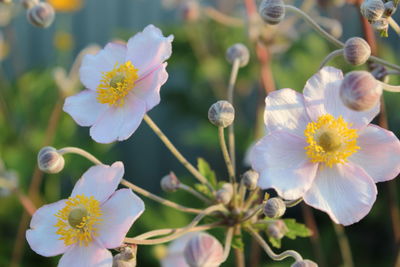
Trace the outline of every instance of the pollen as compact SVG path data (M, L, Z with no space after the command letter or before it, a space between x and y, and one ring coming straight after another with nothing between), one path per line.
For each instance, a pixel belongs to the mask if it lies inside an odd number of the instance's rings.
M114 67L111 71L105 72L102 73L102 78L100 84L97 88L97 99L99 103L106 104L110 106L119 107L123 106L126 95L134 88L136 80L138 79L138 71L130 61L126 62L122 64L116 63Z
M332 167L335 164L347 162L347 158L356 152L361 148L357 146L357 137L358 139L357 129L350 128L352 125L348 123L340 116L336 119L330 114L326 114L319 117L316 122L309 122L304 132L306 140L309 145L305 147L306 153L311 162L316 163L325 163L328 167Z
M84 194L71 197L66 201L66 206L57 212L55 215L58 219L57 223L54 225L57 229L56 234L60 235L59 240L63 240L66 246L71 245L76 243L80 246L87 246L97 235L97 228L101 221L101 215L100 202L92 197L86 197Z

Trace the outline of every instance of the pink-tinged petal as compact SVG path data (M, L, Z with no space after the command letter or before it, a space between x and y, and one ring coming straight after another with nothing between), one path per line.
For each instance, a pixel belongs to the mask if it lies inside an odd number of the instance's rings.
M61 258L58 264L58 267L111 267L113 262L113 258L111 252L104 248L99 244L95 241L86 246L81 246L75 245L70 248Z
M97 93L91 90L85 90L77 94L66 98L63 108L63 110L69 114L80 126L89 126L93 125L104 112L108 109L108 105L99 103L96 98L97 98Z
M321 164L313 184L309 191L304 196L304 200L308 205L321 210L327 213L335 223L341 224L346 226L357 222L367 215L376 199L377 189L373 180L362 168L354 164L347 163L345 164L337 164L330 168Z
M260 174L259 182L259 186L264 189L269 188L274 188L280 196L286 199L296 199L302 197L306 191L310 188L318 168L318 164L310 163L306 155L304 149L307 145L304 139L298 137L283 130L277 130L266 136L258 142L252 150L250 157L253 169Z
M142 200L129 189L119 189L101 206L102 216L102 220L98 227L98 238L106 248L115 248L121 245L127 233L132 225L136 220L144 211L144 204Z
M121 107L113 107L108 109L90 129L90 135L96 142L101 143L110 143L117 140L122 141L128 139L136 130L139 126L145 114L146 110L146 103L134 95L130 93L126 97L124 105Z
M56 234L57 228L54 226L57 222L57 218L55 215L58 211L64 208L66 200L61 200L51 204L45 205L38 209L34 214L31 221L30 225L30 229L26 231L26 238L32 250L41 255L46 257L55 256L64 253L68 248L61 239L59 240L60 236Z
M148 25L143 31L138 33L134 36L129 39L127 45L127 54L126 61L130 60L133 64L139 70L138 73L139 77L143 76L150 72L156 68L171 56L172 50L171 42L173 41L173 36L164 37L160 29L159 29L153 25Z
M347 123L352 123L354 128L361 128L367 125L379 112L379 103L372 109L364 112L354 111L348 108L343 104L339 94L339 90L343 77L343 73L338 69L331 67L325 67L310 78L305 85L303 92L307 111L310 117L315 122L320 116L328 113L336 117L342 116Z
M307 114L305 109L304 100L303 96L299 93L291 89L282 89L273 92L268 95L265 101L266 105L264 116L264 121L266 125L266 129L267 133L277 130L285 130L296 135L303 137L304 135L304 130L306 126L310 120Z
M359 136L357 140L357 145L361 148L358 152L349 157L349 161L358 165L364 169L372 178L376 182L381 182L393 179L400 173L400 143L397 137L392 132L374 125L370 125L359 131Z
M118 161L114 163L110 166L106 165L98 165L94 166L87 170L77 182L72 192L71 197L83 194L88 197L93 196L94 198L102 203L108 199L114 192L117 188L124 174L124 167L123 163Z
M84 56L81 67L79 72L81 81L86 88L92 90L96 90L102 78L102 72L111 71L114 67L116 63L120 64L125 62L127 50L126 46L122 44L118 43L108 43L105 48L100 51L94 55L89 54Z
M146 111L148 111L158 104L159 104L160 100L160 89L162 85L166 82L168 78L168 74L166 70L167 63L159 65L157 69L143 77L139 80L132 91L134 95L143 100L146 104Z

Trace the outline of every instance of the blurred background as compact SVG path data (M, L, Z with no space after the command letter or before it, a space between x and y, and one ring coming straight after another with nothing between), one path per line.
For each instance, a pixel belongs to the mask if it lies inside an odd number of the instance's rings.
M96 45L102 47L111 40L127 40L150 23L162 29L165 35L174 34L173 53L168 62L169 81L161 89L161 103L148 113L186 157L194 164L200 156L208 161L220 180L227 180L227 175L218 144L217 129L207 121L208 107L216 101L225 98L231 65L225 60L226 49L234 43L244 43L251 51L250 64L240 69L235 94L236 122L235 127L237 148L238 170L240 174L248 169L245 159L247 148L264 133L261 119L263 104L267 91L287 87L301 91L307 79L315 73L324 57L335 48L315 33L300 19L288 14L284 22L276 26L262 26L248 31L249 19L242 0L189 1L163 0L47 0L56 10L55 22L47 29L36 28L27 21L25 11L18 0L13 4L0 4L0 158L4 166L0 166L0 175L18 184L16 192L0 189L0 266L57 266L58 257L46 258L34 253L26 243L24 234L30 218L21 206L24 196L29 195L37 207L68 197L75 182L91 164L80 156L66 155L66 167L60 174L48 175L36 170L36 154L45 144L56 147L75 146L85 149L107 164L120 160L124 162L126 170L125 178L146 189L188 206L202 207L183 192L167 194L162 192L159 185L160 178L173 170L180 179L190 184L194 181L148 127L144 122L129 140L109 145L97 144L88 136L89 128L78 127L71 117L62 111L64 98L82 90L74 61L82 49ZM378 184L378 199L369 215L360 222L345 228L350 244L355 266L394 266L397 251L400 221L390 222L398 210L396 182ZM293 240L283 239L281 249L296 249L306 258L313 259L322 266L341 266L342 259L334 227L326 214L300 205L288 210L287 216L305 223L314 230L314 237ZM337 0L286 1L307 11L328 31L343 41L352 36L363 36L359 13L355 4ZM146 211L133 226L129 236L159 228L183 226L193 218L143 198L146 204ZM390 30L388 39L377 38L379 55L393 63L400 63L399 36ZM272 262L245 236L248 266L289 266L292 261ZM389 128L400 136L400 95L387 93L385 97ZM163 247L143 247L138 248L138 266L158 266ZM329 63L346 71L354 70L341 57ZM263 56L273 77L260 77L260 71L265 75L259 61ZM263 48L266 55L255 49L255 37ZM390 76L390 84L399 84L398 76ZM222 266L233 266L232 260ZM222 237L221 232L215 231L216 237ZM318 229L312 226L314 217ZM399 21L399 14L393 18Z

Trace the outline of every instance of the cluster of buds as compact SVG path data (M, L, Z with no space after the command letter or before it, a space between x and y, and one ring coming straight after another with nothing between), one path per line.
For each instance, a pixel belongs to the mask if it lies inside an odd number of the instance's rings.
M381 36L386 37L388 36L388 32L389 24L388 19L395 13L399 1L397 0L383 2L382 0L365 0L361 6L361 13L371 24L374 28L376 30L380 33Z
M51 5L46 2L39 2L39 0L23 0L22 2L23 6L27 9L27 18L30 23L35 26L42 28L46 28L50 26L53 22L55 18L55 13L54 9Z

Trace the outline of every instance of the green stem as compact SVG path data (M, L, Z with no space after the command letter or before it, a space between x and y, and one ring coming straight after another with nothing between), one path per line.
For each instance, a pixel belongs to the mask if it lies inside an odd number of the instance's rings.
M344 230L344 227L340 225L336 224L332 222L339 243L339 247L343 258L343 266L346 267L352 267L354 266L352 258L352 255L349 242Z
M319 69L322 69L329 61L335 57L342 55L343 55L343 49L333 50L330 54L328 54L320 65Z
M57 150L58 153L62 155L70 153L76 154L82 156L90 161L96 165L103 165L103 163L98 159L94 156L88 152L82 149L75 147L67 147Z
M198 192L192 188L184 184L180 183L179 186L179 188L191 194L204 202L208 204L211 204L211 201Z

